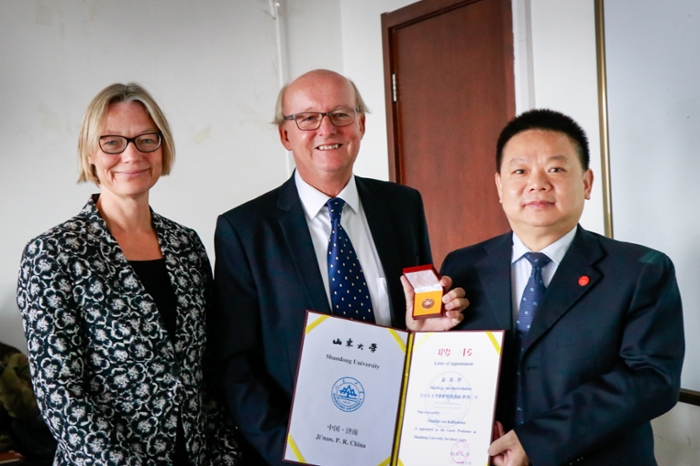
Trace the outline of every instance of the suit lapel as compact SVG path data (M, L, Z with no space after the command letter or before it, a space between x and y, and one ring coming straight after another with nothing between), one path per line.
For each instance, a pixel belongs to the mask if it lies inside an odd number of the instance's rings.
M545 333L588 292L595 287L602 277L601 273L593 265L602 258L604 254L596 238L579 226L575 237L550 283L540 307L534 319L530 330L522 345L525 351ZM588 277L588 282L582 285L578 282L583 276Z
M282 211L279 220L280 226L300 280L303 285L308 301L314 311L330 314L331 310L328 302L327 295L317 261L316 255L303 208L294 180L293 176L279 188L277 206Z
M512 233L507 233L486 246L487 255L476 264L476 270L482 288L500 328L507 329L512 329L511 269Z

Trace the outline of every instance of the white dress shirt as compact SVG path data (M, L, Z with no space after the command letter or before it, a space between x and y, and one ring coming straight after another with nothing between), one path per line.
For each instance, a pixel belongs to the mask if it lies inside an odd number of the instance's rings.
M532 270L532 266L528 260L524 257L525 253L532 252L520 239L514 232L511 262L512 300L514 317L518 315L521 300ZM556 241L540 251L548 256L552 261L542 269L542 276L545 287L548 287L558 267L569 248L574 238L577 227L574 227L571 231Z
M337 197L346 201L341 216L341 224L348 235L359 259L368 287L377 325L391 326L391 313L386 279L359 196L354 175ZM330 215L325 204L331 198L310 185L303 180L297 171L295 171L295 183L302 203L328 300L330 307L331 303L329 286L327 256L328 252L328 242L331 232Z

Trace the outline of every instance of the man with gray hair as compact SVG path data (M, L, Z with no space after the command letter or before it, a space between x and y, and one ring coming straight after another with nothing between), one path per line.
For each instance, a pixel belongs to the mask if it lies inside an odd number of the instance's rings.
M446 312L443 317L418 321L412 318L400 280L403 268L432 263L422 199L416 189L353 175L353 168L365 130L365 105L353 82L329 70L314 70L299 77L280 92L275 118L282 144L293 153L297 171L280 187L219 216L215 235L217 308L214 315L216 353L222 364L223 384L228 407L249 447L247 464L282 464L284 443L299 356L306 309L386 326L433 331L447 330L460 322L467 303L462 289L451 290L444 298ZM345 301L339 294L341 287L345 297L348 289L357 290ZM347 264L355 269L349 273L335 273ZM442 285L449 289L452 280L443 276ZM334 262L340 253L347 261Z

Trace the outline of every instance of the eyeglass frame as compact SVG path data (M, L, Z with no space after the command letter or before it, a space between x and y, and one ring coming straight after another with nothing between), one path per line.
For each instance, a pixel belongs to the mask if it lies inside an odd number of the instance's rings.
M360 106L355 107L343 107L339 108L326 112L301 112L284 116L283 117L283 121L289 121L293 120L299 130L304 131L313 131L318 129L321 125L323 118L327 116L332 125L338 127L343 127L348 126L353 123L354 120L358 113L361 113ZM318 126L314 128L302 129L299 124L296 118L299 115L303 115L305 114L311 114L320 115ZM354 110L355 114L353 120L344 125L336 125L331 117L332 113L350 109L349 110Z
M100 148L105 154L112 155L117 155L123 153L131 142L139 152L146 153L150 153L154 152L159 149L162 145L163 139L163 135L161 131L157 131L155 132L148 132L140 134L134 137L130 138L120 135L116 135L108 134L100 136L98 140L98 144ZM118 137L126 140L126 144L122 150L118 152L106 152L102 146L102 139L106 137ZM156 148L152 150L146 151L140 149L136 143L136 139L143 136L153 134L158 136L158 144Z

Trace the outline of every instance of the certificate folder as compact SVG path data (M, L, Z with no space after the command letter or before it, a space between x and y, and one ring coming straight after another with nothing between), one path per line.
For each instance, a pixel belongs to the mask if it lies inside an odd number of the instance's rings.
M308 311L286 442L284 461L327 466L388 465L489 465L487 450L491 440L503 338L503 331L408 332Z

